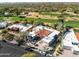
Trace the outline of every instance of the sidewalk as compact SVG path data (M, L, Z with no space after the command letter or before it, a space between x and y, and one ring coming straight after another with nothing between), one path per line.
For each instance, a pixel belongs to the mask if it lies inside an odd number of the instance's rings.
M71 50L68 50L64 49L62 56L61 54L57 57L79 57L79 55L76 55L71 52Z

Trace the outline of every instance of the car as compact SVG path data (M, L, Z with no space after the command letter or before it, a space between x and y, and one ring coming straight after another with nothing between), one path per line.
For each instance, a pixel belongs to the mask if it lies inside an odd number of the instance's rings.
M2 48L3 47L0 43L0 48Z
M37 49L38 48L32 47L29 48L33 49Z
M33 52L33 49L31 48L25 48L25 50L32 52Z
M3 29L7 27L8 23L6 22L0 22L0 29Z
M38 46L38 44L35 44L35 46Z
M44 56L46 52L40 50L39 53L43 54Z
M8 41L5 40L3 40L1 41L6 43Z
M51 57L54 55L50 54L45 55Z

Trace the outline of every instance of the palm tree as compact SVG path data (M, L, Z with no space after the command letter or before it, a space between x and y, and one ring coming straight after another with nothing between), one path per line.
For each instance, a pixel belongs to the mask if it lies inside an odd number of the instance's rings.
M59 24L54 24L54 29L57 29L58 25Z
M58 30L60 31L59 38L58 36L59 43L62 49L62 40L64 29L64 17L65 17L64 13L60 15L59 18L59 24L58 28L59 26Z
M60 28L58 29L63 29L64 25L65 14L63 12L59 17L58 15L59 21Z

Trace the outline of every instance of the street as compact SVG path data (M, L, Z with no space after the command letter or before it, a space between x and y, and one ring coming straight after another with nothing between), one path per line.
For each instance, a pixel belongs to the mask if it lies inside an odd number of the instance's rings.
M15 45L11 44L6 42L7 43L0 41L0 43L2 47L1 49L0 47L0 57L21 57L24 53L28 53L27 52L25 49L25 48ZM36 52L34 52L38 55L35 57L46 57L42 55Z
M1 40L0 44L1 43L2 48L0 48L0 57L18 57L25 53L26 51L25 52L24 48L18 46L8 43L2 42Z

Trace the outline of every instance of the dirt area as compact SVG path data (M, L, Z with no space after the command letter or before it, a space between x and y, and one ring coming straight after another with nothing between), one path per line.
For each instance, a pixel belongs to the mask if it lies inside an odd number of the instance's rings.
M79 28L74 28L75 30L79 30Z
M58 19L57 16L52 16L54 15L50 16L52 15L42 15L38 13L34 12L30 12L28 17L33 18L41 18L52 19Z
M58 17L53 15L43 15L37 12L29 12L28 16L27 17L34 18L38 18L51 19L58 19ZM66 16L65 21L74 20L79 20L79 18L77 17L67 17ZM74 15L73 13L69 15L79 16L79 15ZM55 14L57 13L52 13Z

